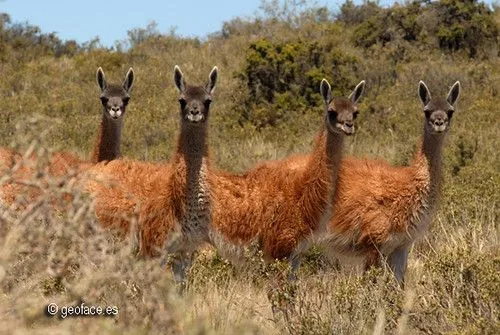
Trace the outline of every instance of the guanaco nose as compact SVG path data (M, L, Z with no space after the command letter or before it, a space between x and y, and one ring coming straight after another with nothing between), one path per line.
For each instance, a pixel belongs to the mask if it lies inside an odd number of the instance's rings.
M444 125L444 120L438 119L434 121L434 123L436 126L440 126Z
M191 111L192 114L195 115L199 114L200 112L197 107L194 107Z
M354 126L353 122L351 121L346 121L344 124L346 127L351 128Z
M120 107L116 106L112 106L111 109L112 111L117 112L120 110Z

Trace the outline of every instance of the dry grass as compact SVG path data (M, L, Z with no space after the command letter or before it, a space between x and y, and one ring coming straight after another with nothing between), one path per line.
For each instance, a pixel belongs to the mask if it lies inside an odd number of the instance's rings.
M322 122L318 108L306 112L289 109L282 123L258 131L249 124L238 122L248 88L240 76L245 66L245 51L251 42L266 36L272 42L316 40L331 44L361 60L352 84L367 79L367 93L361 104L357 133L346 143L345 152L357 156L379 157L400 165L409 160L421 134L422 111L417 95L417 80L424 79L434 95L444 95L450 84L460 79L463 89L444 150L444 187L440 208L427 235L411 250L405 290L398 289L388 271L380 270L363 275L342 271L326 261L318 247L310 252L293 284L286 282L287 266L279 262L265 267L259 254L249 252L247 264L235 269L210 249L200 252L190 272L186 291L180 296L169 271L161 268L158 259L140 259L132 239L120 240L96 222L91 201L68 183L64 186L41 173L25 180L42 186L41 195L21 211L0 203L0 333L78 333L131 334L159 333L232 334L237 332L256 334L500 334L500 250L499 245L500 160L499 149L500 58L469 59L460 54L445 54L438 50L423 50L406 42L404 60L397 62L390 57L399 44L364 51L349 42L353 32L341 24L308 22L294 31L280 21L252 22L231 36L208 38L205 42L168 36L144 42L123 53L99 49L59 58L49 55L20 58L6 52L0 65L0 144L24 152L30 147L39 154L39 172L47 164L50 151L63 149L78 153L82 158L88 156L101 114L94 74L101 65L110 81L120 80L130 65L137 75L125 121L122 149L124 156L152 161L170 158L178 131L178 107L172 77L174 64L180 64L188 82L201 83L215 64L219 66L220 76L211 111L210 143L218 167L234 172L241 172L264 160L310 150L314 134ZM117 306L119 311L116 317L57 318L45 316L44 307L51 302L67 306L83 302L89 305ZM8 182L14 171L2 171L0 183ZM321 74L330 81L338 80L332 72ZM45 116L35 122L29 121L36 113ZM72 202L65 201L67 193L72 194Z
M426 334L430 333L467 334L494 334L500 330L499 320L500 264L497 203L479 204L470 212L452 208L440 211L435 219L431 234L415 247L411 254L405 290L399 289L388 271L376 270L364 275L340 271L325 260L318 249L313 250L301 269L297 283L286 282L287 265L279 262L265 266L259 253L249 252L246 264L239 268L234 268L209 248L199 254L190 272L186 292L179 294L169 271L162 269L158 259L142 259L136 256L133 239L119 240L111 233L100 228L95 219L91 202L76 189L55 187L56 183L47 183L42 195L21 212L3 205L0 212L1 232L0 247L1 329L9 333L146 333L187 333L304 334ZM61 306L79 305L83 302L89 306L117 306L119 311L115 317L68 317L64 319L46 316L45 306L53 302ZM47 128L43 120L29 124L38 136L26 137L18 147L25 147L31 142L43 157L45 142L36 127ZM45 194L50 194L59 201L57 206L48 202ZM71 202L64 200L68 192L74 196ZM51 177L38 174L33 181ZM3 181L11 174L6 171Z

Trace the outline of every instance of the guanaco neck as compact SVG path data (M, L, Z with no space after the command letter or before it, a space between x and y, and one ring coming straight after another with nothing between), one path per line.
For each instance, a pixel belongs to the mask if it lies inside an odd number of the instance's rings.
M188 198L192 195L195 196L201 196L200 191L206 189L205 184L207 176L208 160L209 153L207 139L207 124L198 126L188 125L182 123L177 148L172 167L176 172L176 180L174 181L175 187L185 190Z
M103 161L108 161L113 160L117 158L121 155L120 148L121 136L123 121L123 117L118 120L111 120L103 115L97 138L92 155L92 162L95 163Z
M426 157L428 172L430 177L428 202L431 209L435 207L436 200L438 199L440 193L441 183L441 163L442 153L441 155L445 134L431 134L424 125L424 134L421 152Z
M318 136L312 153L303 177L300 202L302 207L305 211L305 219L311 229L316 230L321 223L324 216L326 222L336 186L338 173L342 156L342 152L344 137L343 133L334 132L323 130Z

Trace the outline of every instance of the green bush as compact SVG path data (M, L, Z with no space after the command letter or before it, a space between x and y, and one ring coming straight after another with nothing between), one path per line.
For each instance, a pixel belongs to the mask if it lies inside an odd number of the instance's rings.
M498 26L494 20L493 13L485 4L475 0L442 0L433 4L439 19L439 24L437 28L437 33L440 49L451 51L466 50L470 57L476 57L483 48L490 49L496 47L498 52L499 34Z
M494 17L494 12L483 3L476 0L447 0L435 1L417 0L402 6L397 5L387 8L377 8L373 2L369 2L356 6L351 2L347 2L342 6L339 18L350 25L354 25L353 38L354 44L361 47L368 48L376 44L386 45L394 41L403 40L413 42L423 46L427 49L433 49L436 42L441 50L448 52L465 51L469 57L475 57L479 55L489 55L491 50L498 56L499 34L499 29Z
M274 127L284 118L291 114L295 116L308 112L308 109L322 106L322 101L319 94L319 86L322 78L329 77L334 95L343 95L353 84L360 66L360 62L357 57L342 51L339 47L327 40L311 41L298 40L281 43L273 43L265 38L250 44L247 51L244 70L236 75L247 87L247 96L242 115L242 122L250 122L259 129L269 126Z

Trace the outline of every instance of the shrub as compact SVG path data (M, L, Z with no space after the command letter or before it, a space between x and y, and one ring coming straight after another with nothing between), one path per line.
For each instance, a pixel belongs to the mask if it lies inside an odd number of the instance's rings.
M247 83L247 94L243 116L243 121L249 121L259 129L263 127L274 126L288 114L305 113L308 108L322 106L322 101L318 93L321 80L325 77L333 77L332 88L334 94L342 94L353 85L355 75L360 66L359 61L356 57L345 52L327 40L319 41L305 41L300 39L283 43L273 43L266 39L261 39L249 45L246 56L244 72L237 74L240 80Z
M452 51L465 50L470 57L476 57L482 49L496 48L498 52L499 34L498 25L494 22L493 12L488 8L486 4L482 3L477 0L442 0L432 4L437 13L439 20L436 33L439 43L439 47L444 50Z

